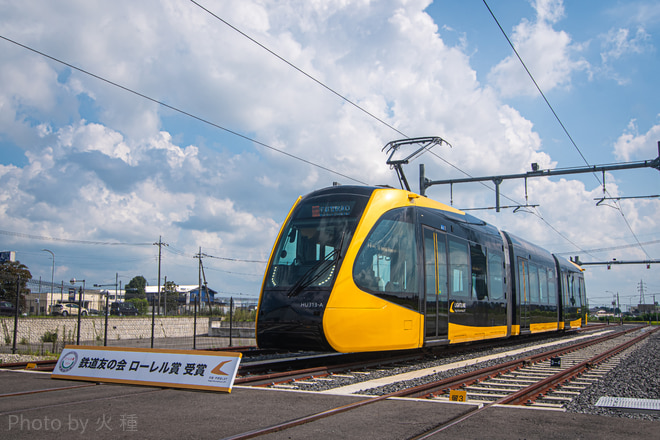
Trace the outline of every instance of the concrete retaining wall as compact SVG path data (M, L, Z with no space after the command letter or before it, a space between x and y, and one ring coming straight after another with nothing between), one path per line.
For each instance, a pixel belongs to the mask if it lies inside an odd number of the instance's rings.
M231 337L236 338L248 338L255 339L255 322L237 322L231 323L227 321L223 321L219 318L208 318L208 336L215 337L229 337L231 332Z
M78 318L74 316L68 317L30 318L21 317L18 322L17 343L41 344L41 339L46 332L58 333L58 343L76 343ZM108 342L123 340L151 339L152 317L116 317L108 317ZM168 317L166 318L155 318L154 338L192 338L194 329L194 317ZM105 317L81 317L81 343L104 341ZM1 317L0 322L0 345L11 345L13 340L14 322L14 317ZM219 324L228 329L229 323L219 322L206 318L197 318L197 325L196 330L197 336L222 336L208 333ZM233 323L236 328L244 327L251 328L251 332L245 333L254 337L254 323Z

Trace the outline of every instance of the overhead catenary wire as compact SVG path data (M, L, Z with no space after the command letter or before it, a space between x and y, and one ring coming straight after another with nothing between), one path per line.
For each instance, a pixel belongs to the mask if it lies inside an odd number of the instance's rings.
M5 37L0 36L2 38L13 43L74 69L132 93L175 111L188 116L242 138L291 157L354 181L365 184L366 183L296 156L226 128L187 112L118 84L52 57L16 42ZM237 29L196 2L191 2L208 12L229 26L265 49L305 75L333 93L392 129L405 136L406 135L351 101L286 60ZM450 164L452 166L467 175L469 174L461 170L456 165ZM432 152L435 156L448 163L438 155ZM507 196L503 196L510 200L515 201ZM487 188L493 189L484 184Z
M211 11L194 0L189 0L194 4L239 34L260 47L289 66L340 98L366 114L370 117L408 139L411 137L373 114L349 99L339 92L324 83L300 68L292 62L283 57L248 34L215 13ZM429 149L425 149L422 154L428 152L448 165L467 176L471 177L469 173L460 168ZM484 182L479 183L492 191L496 190ZM521 203L503 194L503 197L517 204ZM417 159L421 155L411 160L411 162Z
M334 94L346 102L351 105L403 136L408 138L409 136L356 103L346 97L329 86L325 84L294 64L267 47L233 25L194 0L189 0L194 4L241 35L268 52L280 60L299 72L330 92Z
M118 242L96 241L85 240L69 239L29 234L10 231L0 230L0 235L14 236L16 237L33 239L38 240L61 242L76 244L92 245L115 246L145 246L153 244L151 243L136 243Z
M483 2L511 48L535 87L543 99L555 118L575 149L587 166L591 166L590 165L585 156L575 142L562 121L540 87L532 74L527 67L525 63L505 31L502 27L497 18L491 9L486 0L483 0ZM600 184L602 182L596 177Z
M408 139L411 137L362 107L331 87L327 85L293 63L258 41L237 27L215 13L211 11L194 0L189 0L194 4L239 34L260 47L289 66L302 74L333 94L356 108L385 126ZM428 152L447 164L465 175L470 176L468 173L456 165L448 161L429 149L426 149L422 154ZM494 191L495 190L483 182L482 185ZM411 162L417 159L415 157ZM510 201L515 201L509 198Z
M583 250L583 252L591 253L610 252L608 251L627 249L627 248L638 247L637 243L632 244L595 249ZM566 252L560 252L554 253L557 255L570 255L575 253L577 251L568 251ZM641 244L645 245L649 245L656 244L660 243L660 240L654 240L652 241L648 241Z
M532 74L528 68L504 29L488 4L487 0L483 0L484 4L519 61L532 82L550 110L564 132L570 141L572 145L587 166L591 166L591 165L573 139L568 130L545 95ZM639 247L646 255L649 259L651 257L642 245L627 219L621 207L620 203L616 202L616 208L620 213L623 218L626 225ZM594 176L600 185L604 185L595 172ZM608 195L609 193L605 190Z
M174 111L197 120L201 122L222 130L241 138L262 146L290 157L311 165L364 185L368 185L368 183L362 181L348 176L325 167L276 148L264 143L205 119L137 91L67 62L9 38L0 34L0 38L34 53L66 66L72 69L147 100ZM455 165L451 164L450 165L467 175L470 175ZM291 63L285 60L281 57L277 56L288 64L297 69L300 70ZM432 152L437 157L448 163L449 162ZM515 202L512 198L504 197ZM320 81L313 79L317 82L323 85ZM262 44L260 46L267 50ZM241 32L242 35L248 36ZM331 89L324 85L325 88ZM402 135L407 137L403 132ZM269 52L275 54L269 50Z
M306 159L282 150L220 125L184 110L149 96L123 85L64 61L60 59L1 35L0 38L4 40L44 57L84 74L123 90L159 105L224 131L238 137L279 153L321 169L328 172L361 184L368 185L367 183Z

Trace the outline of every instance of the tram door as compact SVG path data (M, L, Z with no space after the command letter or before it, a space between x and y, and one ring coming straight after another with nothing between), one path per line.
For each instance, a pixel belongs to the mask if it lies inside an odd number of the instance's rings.
M518 304L520 328L521 333L530 331L530 291L529 268L528 261L522 258L518 258Z
M425 283L425 340L443 340L448 338L448 299L447 276L447 259L446 236L443 232L424 227Z

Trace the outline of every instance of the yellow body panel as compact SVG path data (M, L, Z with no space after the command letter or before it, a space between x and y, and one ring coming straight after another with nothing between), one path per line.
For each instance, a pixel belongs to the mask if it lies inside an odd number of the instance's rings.
M580 319L576 319L578 320L570 321L569 325L571 326L568 328L580 328L582 320Z
M448 330L450 343L457 343L496 338L507 337L507 326L479 327L465 326L457 324L449 323L449 327Z
M530 329L531 333L537 333L551 331L556 331L558 328L558 322L550 322L546 323L536 323L530 324Z
M326 307L323 320L324 333L330 345L336 350L340 352L394 350L419 348L423 342L419 329L424 316L416 312L380 299L361 291L356 287L354 291L344 290L341 294L351 294L359 303L376 305L368 297L374 298L379 302L380 307L359 307L355 305L348 308Z
M337 278L324 312L323 323L324 333L330 345L337 351L370 351L420 348L423 343L423 315L417 312L382 299L361 290L355 285L352 275L355 258L367 235L384 212L400 207L413 206L425 206L448 210L459 214L458 210L405 191L380 189L375 191L365 210L365 214L358 225Z

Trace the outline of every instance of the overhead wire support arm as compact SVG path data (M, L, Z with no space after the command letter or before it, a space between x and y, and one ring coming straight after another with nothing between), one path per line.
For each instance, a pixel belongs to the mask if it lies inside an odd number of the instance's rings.
M545 170L539 170L537 164L532 164L532 171L525 173L464 178L441 180L433 180L427 179L424 175L424 167L420 164L420 194L424 195L427 188L434 185L440 185L491 181L495 184L497 212L499 212L499 186L504 180L519 179L527 179L533 177L545 177L576 174L614 171L631 169L646 168L653 168L660 171L660 140L658 143L658 155L657 159L617 164L599 165L561 169Z
M630 261L612 259L614 260L595 262L585 262L579 261L578 265L585 266L591 265L594 266L607 266L608 270L610 269L612 265L646 265L648 270L652 264L660 264L660 260L656 259L648 260L628 260Z
M595 201L597 201L596 205L598 206L604 202L605 201L614 200L612 201L617 201L631 199L642 199L659 198L660 196L660 195L647 195L645 196L637 196L615 197L610 197L594 198Z
M411 191L410 187L403 171L402 165L407 164L412 160L432 148L432 147L444 143L451 145L440 137L435 136L433 137L425 137L409 138L392 141L386 144L381 151L385 151L390 154L386 163L395 170L402 188ZM393 157L397 152L401 146L407 145L412 144L420 144L421 146L416 150L405 158L397 160L393 160Z

